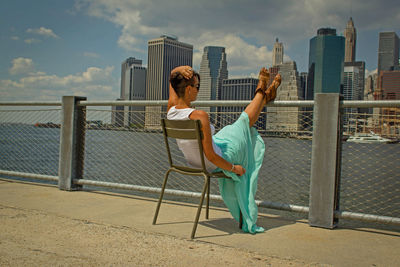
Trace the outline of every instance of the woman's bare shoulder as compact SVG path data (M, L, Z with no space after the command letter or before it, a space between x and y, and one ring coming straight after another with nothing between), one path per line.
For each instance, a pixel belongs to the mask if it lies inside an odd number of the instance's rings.
M208 120L208 116L207 112L206 112L202 110L194 110L190 115L190 119L195 120L197 119L202 120Z

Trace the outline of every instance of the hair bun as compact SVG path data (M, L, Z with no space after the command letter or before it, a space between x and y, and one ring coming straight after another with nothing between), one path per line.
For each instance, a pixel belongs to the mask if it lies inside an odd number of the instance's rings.
M179 72L175 72L171 74L171 78L174 79L180 80L185 79L183 75Z

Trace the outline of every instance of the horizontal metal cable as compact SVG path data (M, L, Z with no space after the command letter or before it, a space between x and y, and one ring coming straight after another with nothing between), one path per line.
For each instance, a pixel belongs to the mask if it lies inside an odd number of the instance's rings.
M376 215L360 213L343 211L335 211L334 216L335 214L335 218L357 220L366 222L385 223L383 224L399 225L400 227L400 218L385 216Z
M258 206L266 208L281 210L295 212L304 213L308 213L309 211L309 207L296 205L282 203L269 201L263 200L257 200L256 202Z
M12 102L0 101L0 106L61 106L63 102L59 101L24 101Z
M97 181L93 180L79 179L73 179L73 183L79 185L85 185L105 187L117 189L133 190L151 193L161 193L161 188L134 185L118 183ZM300 206L282 203L267 201L257 200L256 204L261 207L282 210L298 212L307 213L309 208L307 207ZM200 198L202 193L186 191L181 190L165 189L165 194L179 196L183 197ZM220 195L210 194L210 199L218 201L224 201Z
M83 179L73 179L73 183L79 185L86 185L104 187L117 189L132 190L151 193L161 193L161 188L152 187L127 184L108 182L99 181ZM170 189L165 189L165 194L187 197L196 198L200 198L202 193ZM210 194L210 199L222 201L222 198L219 196Z
M360 101L348 100L346 101L340 101L340 107L344 108L351 107L367 108L380 107L388 107L386 108L393 107L400 108L400 100L386 100L366 101Z
M41 174L27 173L22 172L10 171L0 170L0 175L12 176L16 177L29 178L42 180L53 181L58 181L60 177L56 176L46 175Z

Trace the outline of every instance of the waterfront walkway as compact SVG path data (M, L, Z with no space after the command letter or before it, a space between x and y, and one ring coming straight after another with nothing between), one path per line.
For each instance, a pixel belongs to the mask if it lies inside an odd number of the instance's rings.
M341 229L329 230L310 227L306 221L298 221L282 218L268 214L260 214L259 224L268 230L264 233L255 235L245 234L238 230L237 226L226 209L214 208L210 209L210 220L206 221L202 213L195 240L191 242L189 238L196 209L195 205L178 202L168 201L162 205L157 226L151 224L156 204L156 199L98 191L77 191L71 192L61 191L55 186L0 179L0 266L52 266L56 265L113 266L302 266L400 266L400 233L374 229Z

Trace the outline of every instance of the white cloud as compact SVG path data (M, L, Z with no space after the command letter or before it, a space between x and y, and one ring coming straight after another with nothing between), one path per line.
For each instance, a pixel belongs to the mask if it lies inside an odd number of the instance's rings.
M12 66L9 70L9 73L13 75L22 74L27 74L34 71L34 65L32 60L33 59L20 57L15 59L12 62Z
M60 38L52 30L44 27L40 27L40 28L33 29L31 28L27 29L27 32L30 33L41 35L47 37L51 37L56 39Z
M390 29L397 29L400 22L400 5L394 0L372 0L367 2L360 0L333 0L329 1L313 0L291 1L287 0L277 1L268 1L252 0L244 1L212 0L192 1L172 0L168 1L158 0L76 0L76 10L85 12L89 15L109 21L120 27L121 33L118 41L118 45L128 51L145 53L148 39L156 38L163 34L174 34L182 41L186 41L194 45L195 52L194 57L195 65L199 64L202 48L206 45L213 45L217 43L226 47L230 73L235 73L241 71L245 74L255 66L265 65L271 62L270 52L276 37L285 43L285 51L290 51L293 45L300 40L308 42L311 37L315 35L318 28L325 27L336 28L339 35L343 32L351 10L358 32L371 29L381 29L384 25ZM285 56L285 60L290 60L290 56Z
M51 75L44 72L34 71L32 59L18 58L13 60L13 67L9 70L17 73L25 75L18 80L0 80L0 98L4 101L42 100L58 100L64 95L76 95L87 96L89 100L112 100L117 98L119 94L119 86L118 82L112 75L114 68L113 66L103 68L93 67L89 67L84 72L63 76Z
M29 38L31 39L25 39L24 42L28 44L38 43L42 42L40 40L33 38Z
M225 51L227 55L227 60L229 68L229 77L246 74L256 71L263 66L267 67L272 65L272 51L265 46L256 46L247 42L242 38L234 34L221 35L218 33L205 33L198 37L197 44L202 48L194 52L194 66L198 68L200 64L204 46L214 45L226 47Z
M19 40L19 37L17 36L11 36L10 39L13 40Z

